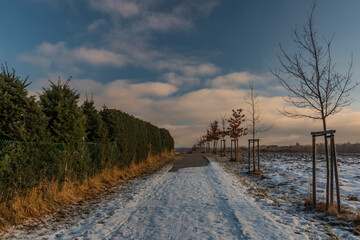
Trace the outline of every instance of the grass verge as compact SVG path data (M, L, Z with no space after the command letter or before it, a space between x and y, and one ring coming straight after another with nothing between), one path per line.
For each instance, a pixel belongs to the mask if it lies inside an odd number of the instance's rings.
M132 163L129 167L122 169L116 167L105 169L98 174L87 178L81 182L65 182L60 185L56 180L43 182L37 187L28 190L26 194L21 195L17 195L11 200L5 202L0 200L0 231L4 231L13 225L19 224L27 220L39 218L45 214L53 212L60 208L64 208L73 204L91 199L105 193L107 189L127 180L135 178L149 175L161 169L165 166L175 161L176 157L170 155L174 154L164 154L160 156L149 156L146 160L136 164Z

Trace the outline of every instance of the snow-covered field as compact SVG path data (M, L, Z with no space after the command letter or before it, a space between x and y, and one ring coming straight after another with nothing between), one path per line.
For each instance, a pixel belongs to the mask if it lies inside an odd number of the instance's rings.
M248 169L248 164L235 162L230 163L227 158L217 158L219 162L223 164L228 171L233 173L238 176L243 185L247 187L247 192L254 197L258 201L267 205L277 206L285 212L294 215L319 222L330 235L334 234L342 239L346 239L353 238L360 239L351 232L354 227L352 223L344 221L340 221L334 217L325 216L325 214L305 211L304 204L304 199L310 195L312 178L312 158L311 154L295 153L261 153L261 169L263 172L263 176L250 175L246 173ZM338 155L342 205L346 207L354 213L360 213L360 202L354 199L360 199L360 156L355 154ZM325 201L326 173L326 163L323 156L318 156L317 165L317 195L319 200ZM248 155L244 153L244 159ZM333 200L336 202L336 195Z
M303 169L293 170L294 175L286 176L279 171L288 171L292 164L283 164L280 156L266 162L269 178L264 178L260 184L254 179L244 175L240 180L242 165L238 163L230 164L224 159L215 160L209 157L210 163L207 167L185 168L176 172L168 172L169 168L163 170L146 179L139 179L113 189L106 197L84 206L80 206L71 210L76 213L59 220L59 215L44 219L36 226L14 228L0 236L1 239L327 239L338 236L343 239L359 239L358 237L340 227L331 227L324 222L313 218L306 213L300 214L291 201L287 202L287 198L297 200L297 195L308 191L308 186L304 183L295 186L303 188L285 193L293 188L284 183L293 181L299 173L299 179L305 178L305 174L300 173ZM348 188L356 187L349 183ZM275 163L284 165L275 167ZM261 184L268 184L265 189Z
M312 156L309 154L274 154L266 153L268 154L263 154L265 167L270 170L274 171L273 173L268 175L272 177L271 178L279 183L284 183L291 180L295 186L295 191L305 194L308 194L310 190L310 184L312 181ZM350 201L351 196L360 199L360 155L354 154L349 154L345 155L339 155L338 157L339 179L341 191L341 199L342 205L349 207L351 209L360 211L360 201ZM326 162L323 155L317 158L317 194L319 198L325 201L326 177ZM336 201L335 195L333 200ZM280 175L281 173L286 175Z

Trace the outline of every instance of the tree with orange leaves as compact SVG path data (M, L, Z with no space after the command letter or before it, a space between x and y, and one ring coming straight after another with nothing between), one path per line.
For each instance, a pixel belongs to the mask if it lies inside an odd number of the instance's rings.
M241 125L246 119L245 120L245 115L241 112L243 112L243 109L235 109L237 110L232 110L232 116L228 119L228 123L229 125L227 129L229 135L231 139L232 137L235 147L235 158L237 157L238 153L238 140L241 136L246 135L247 135L247 128L242 127Z

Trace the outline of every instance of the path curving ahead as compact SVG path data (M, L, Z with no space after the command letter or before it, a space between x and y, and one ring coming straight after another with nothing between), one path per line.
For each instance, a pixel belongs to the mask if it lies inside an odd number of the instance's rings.
M42 229L26 235L14 235L20 238L31 239L41 239L45 237L50 239L173 239L300 239L304 236L296 235L291 227L274 221L270 214L260 209L254 201L244 193L241 186L236 179L227 173L215 161L210 161L199 155L184 155L183 161L175 164L171 171L163 171L140 183L133 195L125 199L121 194L110 201L106 201L98 206L97 209L84 218L74 221L71 225L58 223L59 225L46 230Z
M179 162L175 163L171 169L170 168L169 172L177 172L179 169L193 167L204 167L208 165L209 163L208 159L204 156L202 156L194 154L187 154L183 156L183 157Z

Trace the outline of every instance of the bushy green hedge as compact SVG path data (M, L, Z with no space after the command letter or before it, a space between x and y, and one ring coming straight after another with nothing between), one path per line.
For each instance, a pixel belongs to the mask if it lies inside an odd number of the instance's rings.
M9 199L16 193L23 193L30 188L38 186L41 181L52 180L56 180L60 183L67 181L83 180L85 176L90 176L100 171L106 167L117 166L121 168L128 166L133 162L138 163L147 159L148 154L154 155L158 155L165 151L170 151L174 149L174 142L169 132L165 129L161 129L145 121L136 118L119 110L105 108L100 113L109 131L108 143L103 141L97 143L93 142L51 143L10 141L0 141L0 193L3 199Z
M174 149L174 142L169 132L165 129L161 129L148 122L136 118L128 114L116 109L112 109L104 108L100 113L104 122L108 129L108 139L113 142L116 142L118 151L116 157L120 166L128 166L132 161L139 162L142 160L147 158L148 154L157 155L165 151L170 151Z
M64 82L60 79L56 82L50 81L50 87L44 88L38 102L32 97L28 97L27 85L27 78L23 80L15 74L15 70L9 71L6 64L0 66L0 200L10 198L16 193L24 193L28 189L38 186L41 181L56 180L60 183L67 181L83 180L86 176L94 174L107 167L117 166L122 167L129 166L131 162L138 162L147 159L148 155L158 155L166 150L170 151L174 149L174 142L170 134L167 130L159 128L145 121L136 118L119 110L105 108L99 112L95 107L93 99L88 99L79 107L80 95L69 85L70 79Z

